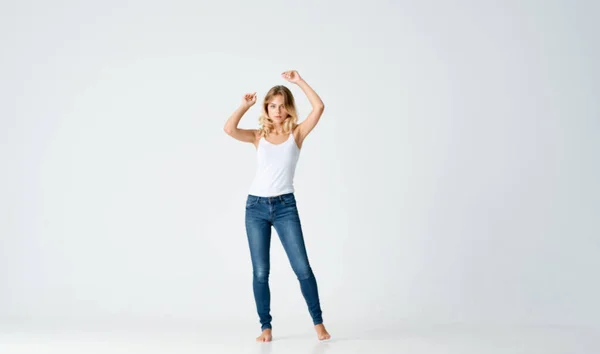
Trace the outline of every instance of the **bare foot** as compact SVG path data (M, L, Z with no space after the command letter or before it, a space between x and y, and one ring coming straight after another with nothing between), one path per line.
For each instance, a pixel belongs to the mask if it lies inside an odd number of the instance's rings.
M270 342L272 339L272 330L269 328L267 328L262 331L261 335L256 338L256 341L259 342Z
M331 336L330 335L325 328L326 327L322 324L320 324L315 326L315 329L317 333L319 341L320 340L326 340L330 339Z

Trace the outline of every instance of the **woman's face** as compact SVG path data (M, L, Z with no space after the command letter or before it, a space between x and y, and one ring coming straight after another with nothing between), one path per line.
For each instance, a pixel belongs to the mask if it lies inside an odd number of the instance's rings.
M280 95L275 95L270 101L267 106L268 117L272 119L276 124L282 124L285 119L287 118L288 114L286 109L284 105L284 98Z

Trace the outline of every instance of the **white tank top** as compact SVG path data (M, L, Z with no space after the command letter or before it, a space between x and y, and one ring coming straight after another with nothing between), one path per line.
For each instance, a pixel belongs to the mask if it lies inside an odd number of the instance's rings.
M263 136L259 141L257 151L257 164L255 177L250 187L249 194L262 197L271 197L294 192L293 180L300 151L295 141L293 133L290 133L288 139L284 142L280 144L275 144L268 142Z

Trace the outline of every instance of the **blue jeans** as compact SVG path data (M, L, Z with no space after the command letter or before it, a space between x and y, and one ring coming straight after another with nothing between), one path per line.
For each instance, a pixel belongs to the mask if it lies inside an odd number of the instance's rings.
M310 314L315 325L323 323L316 280L309 263L303 237L301 225L294 194L290 193L272 197L260 197L249 194L246 203L245 223L253 270L253 291L262 330L271 328L270 301L270 291L268 281L270 269L270 246L272 225L274 227L289 259L291 266L297 277Z

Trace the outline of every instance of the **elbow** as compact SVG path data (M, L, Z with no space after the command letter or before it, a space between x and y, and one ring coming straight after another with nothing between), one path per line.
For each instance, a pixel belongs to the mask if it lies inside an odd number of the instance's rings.
M321 104L316 106L315 109L316 110L321 111L319 112L323 112L325 108L324 104L322 102Z
M231 135L232 131L232 129L230 127L226 126L223 128L224 132L228 135Z

